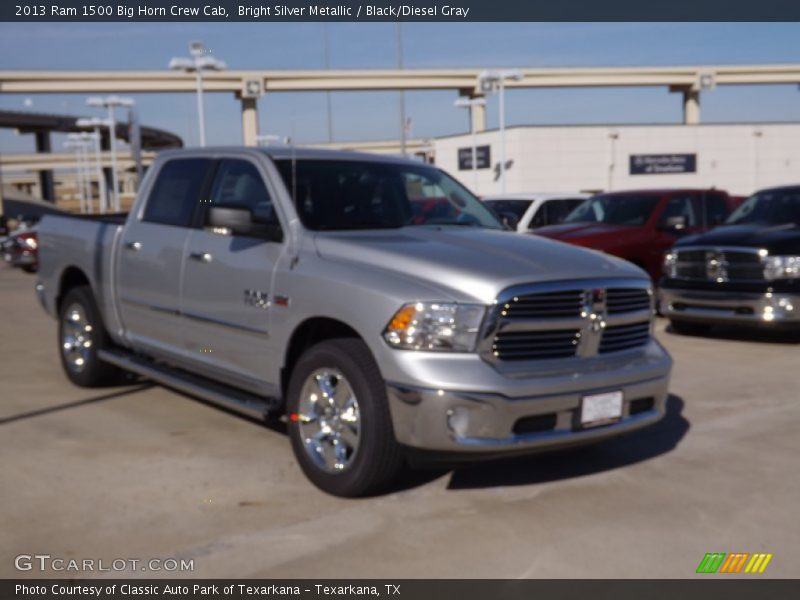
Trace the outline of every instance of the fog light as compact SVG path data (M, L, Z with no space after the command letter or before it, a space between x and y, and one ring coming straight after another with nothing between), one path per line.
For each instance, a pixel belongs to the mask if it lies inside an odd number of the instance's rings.
M466 437L469 425L469 412L466 408L457 407L452 409L448 409L446 413L446 420L448 429L458 437Z

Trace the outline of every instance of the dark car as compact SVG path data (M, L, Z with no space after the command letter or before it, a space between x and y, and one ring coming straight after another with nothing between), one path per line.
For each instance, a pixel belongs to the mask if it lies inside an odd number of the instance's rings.
M661 283L661 312L671 320L674 331L700 334L715 324L746 324L776 327L781 325L800 327L800 185L762 190L745 201L728 219L724 225L702 235L691 236L680 240L665 258L665 276Z
M5 261L12 266L21 268L27 272L36 272L38 265L38 240L35 228L28 229L18 229L4 238L0 238L0 250Z
M703 232L722 223L734 207L735 201L724 191L713 189L674 189L670 190L645 190L608 193L595 196L585 201L568 215L562 224L537 229L534 233L580 246L603 251L630 261L647 271L654 281L658 281L662 274L663 256L677 240L684 236Z

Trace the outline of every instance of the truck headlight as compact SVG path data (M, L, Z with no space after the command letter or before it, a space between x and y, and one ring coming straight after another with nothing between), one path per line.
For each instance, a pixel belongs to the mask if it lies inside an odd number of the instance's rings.
M669 252L664 255L663 264L663 271L666 276L670 278L675 278L677 274L677 256L674 252Z
M392 318L384 330L383 337L390 346L401 349L432 351L470 352L474 350L479 330L486 311L486 306L449 303L417 302L404 305Z
M800 256L784 256L777 255L773 256L767 256L763 258L764 270L764 277L769 280L780 279L800 278Z

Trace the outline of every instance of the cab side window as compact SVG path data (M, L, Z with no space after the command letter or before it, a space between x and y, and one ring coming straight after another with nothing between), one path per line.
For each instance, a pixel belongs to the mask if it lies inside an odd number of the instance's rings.
M142 220L148 222L181 227L188 227L191 223L195 208L199 201L202 188L209 171L212 161L208 159L173 159L164 164L158 174L148 198Z
M241 160L228 159L221 161L215 177L210 196L210 205L219 205L229 207L238 207L249 208L252 212L254 219L261 223L273 225L278 225L278 220L273 203L261 175L255 165L247 161Z

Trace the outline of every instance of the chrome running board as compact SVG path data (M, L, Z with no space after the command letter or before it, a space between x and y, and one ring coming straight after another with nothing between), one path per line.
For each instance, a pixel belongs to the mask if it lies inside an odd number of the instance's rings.
M100 360L114 365L124 370L136 373L161 384L220 406L260 420L273 416L281 404L279 399L260 396L230 387L197 375L118 350L99 350L98 355Z

